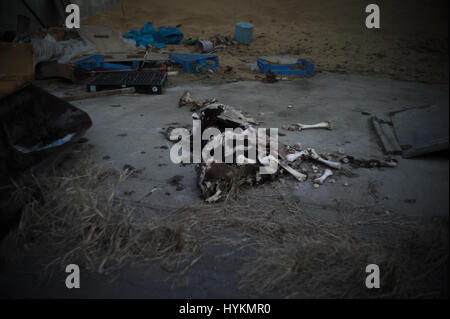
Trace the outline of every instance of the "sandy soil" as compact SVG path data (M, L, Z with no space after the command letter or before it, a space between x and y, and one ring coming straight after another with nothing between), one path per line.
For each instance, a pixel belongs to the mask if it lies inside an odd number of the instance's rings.
M255 24L254 41L249 45L237 45L216 54L220 55L222 78L237 79L255 79L255 72L251 72L247 62L254 62L258 56L283 54L308 59L314 62L318 70L328 70L426 82L448 82L448 1L438 0L431 2L423 0L403 1L376 1L381 10L381 29L367 29L364 22L366 17L365 6L371 2L359 0L340 1L336 0L285 0L249 1L231 0L226 1L194 0L189 1L169 0L162 1L150 0L127 0L119 3L103 13L89 18L83 23L106 25L126 33L133 28L139 29L144 23L151 21L157 26L175 26L180 24L186 38L208 38L217 34L233 36L235 24L241 20ZM168 51L185 52L193 52L193 47L179 46L169 46ZM233 66L233 71L228 74L223 73L226 66Z

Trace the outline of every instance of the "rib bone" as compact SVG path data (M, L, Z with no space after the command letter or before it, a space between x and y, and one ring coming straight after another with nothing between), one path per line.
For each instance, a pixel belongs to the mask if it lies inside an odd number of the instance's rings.
M324 128L331 130L332 129L331 122L332 121L325 121L319 123L310 125L306 124L297 123L296 125L298 126L299 130L309 129Z
M327 178L332 175L333 175L333 173L330 169L326 169L322 176L321 176L318 178L314 179L314 183L321 184L319 185L323 184L326 179Z
M318 155L318 154L314 149L310 148L308 148L308 152L309 152L311 158L320 162L332 168L339 169L341 169L341 165L339 162L335 162L324 159Z

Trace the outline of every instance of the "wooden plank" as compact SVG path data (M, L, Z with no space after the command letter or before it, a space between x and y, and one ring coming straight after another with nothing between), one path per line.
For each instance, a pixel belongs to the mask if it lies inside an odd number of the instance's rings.
M378 136L384 151L387 154L395 154L397 155L402 153L402 149L398 143L391 123L388 123L379 119L373 116L371 120L374 129Z
M402 149L402 156L405 158L410 158L425 154L448 149L449 145L449 109L448 104L437 104L414 108L403 111L391 113L391 117L396 136Z

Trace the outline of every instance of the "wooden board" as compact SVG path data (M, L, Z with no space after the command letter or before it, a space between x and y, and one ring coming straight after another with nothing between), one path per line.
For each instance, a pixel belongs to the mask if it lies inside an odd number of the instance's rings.
M0 94L6 94L11 92L24 83L30 80L34 79L34 48L32 44L28 43L20 43L0 42Z
M396 136L402 150L402 156L405 158L410 158L425 154L448 149L449 145L449 109L448 104L439 104L410 109L403 111L391 113L391 117Z

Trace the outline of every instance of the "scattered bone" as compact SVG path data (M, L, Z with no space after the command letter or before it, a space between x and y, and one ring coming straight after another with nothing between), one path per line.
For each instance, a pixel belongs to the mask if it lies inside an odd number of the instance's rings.
M312 148L308 148L309 153L311 158L320 162L332 168L339 169L341 169L342 166L341 165L339 162L335 162L327 160L319 156L317 152L313 149Z
M232 149L233 154L240 152L234 164L209 162L199 164L199 185L204 199L210 203L218 201L225 196L230 190L234 190L236 185L247 183L252 185L273 179L268 176L258 174L258 167L262 165L267 166L274 160L279 166L278 177L285 171L294 176L298 181L303 182L309 177L313 180L313 187L317 189L326 182L335 183L336 179L329 177L333 175L332 170L319 165L301 164L301 161L296 162L294 168L289 164L301 159L309 159L317 161L333 169L341 169L341 163L332 161L336 155L325 153L320 155L312 148L303 150L301 144L297 143L290 147L278 142L278 156L270 155L263 158L253 159L246 157L251 155L248 145L239 150L237 146ZM257 120L247 117L241 112L232 107L218 102L214 99L200 103L193 101L188 90L180 99L180 104L190 103L196 113L192 114L192 118L201 120L203 130L209 127L217 128L223 133L211 140L202 142L202 149L209 148L214 149L214 145L223 146L224 129L238 127L251 133L255 129L251 124L259 124ZM291 130L321 128L331 129L331 121L308 125L300 124L283 125L284 129ZM355 164L359 166L372 165L373 160L369 163L344 155L340 162ZM385 166L394 167L398 162L386 158L385 161L378 161L378 166ZM272 138L265 145L272 145ZM285 179L280 178L280 183L285 183ZM350 186L346 181L343 186ZM340 148L338 153L344 153Z
M293 106L291 105L286 106L289 108L293 108Z
M279 165L289 173L295 177L298 181L302 182L306 180L308 176L299 172L287 165L283 163L271 155L270 155L261 159L262 164L264 165L268 165L270 160L276 161Z
M322 122L310 125L306 124L297 123L296 125L298 126L298 130L312 129L316 129L323 128L330 130L332 129L331 122L332 121L324 121L326 122Z
M290 162L292 162L298 159L299 158L307 157L309 156L309 152L307 151L299 151L301 152L292 153L294 154L289 154L286 156L286 160Z
M221 193L223 192L219 189L217 189L216 193L212 196L206 199L205 201L209 203L216 202L221 198Z
M314 181L314 183L322 185L324 182L329 176L333 175L333 173L330 169L326 169L322 176L318 178L317 177Z

